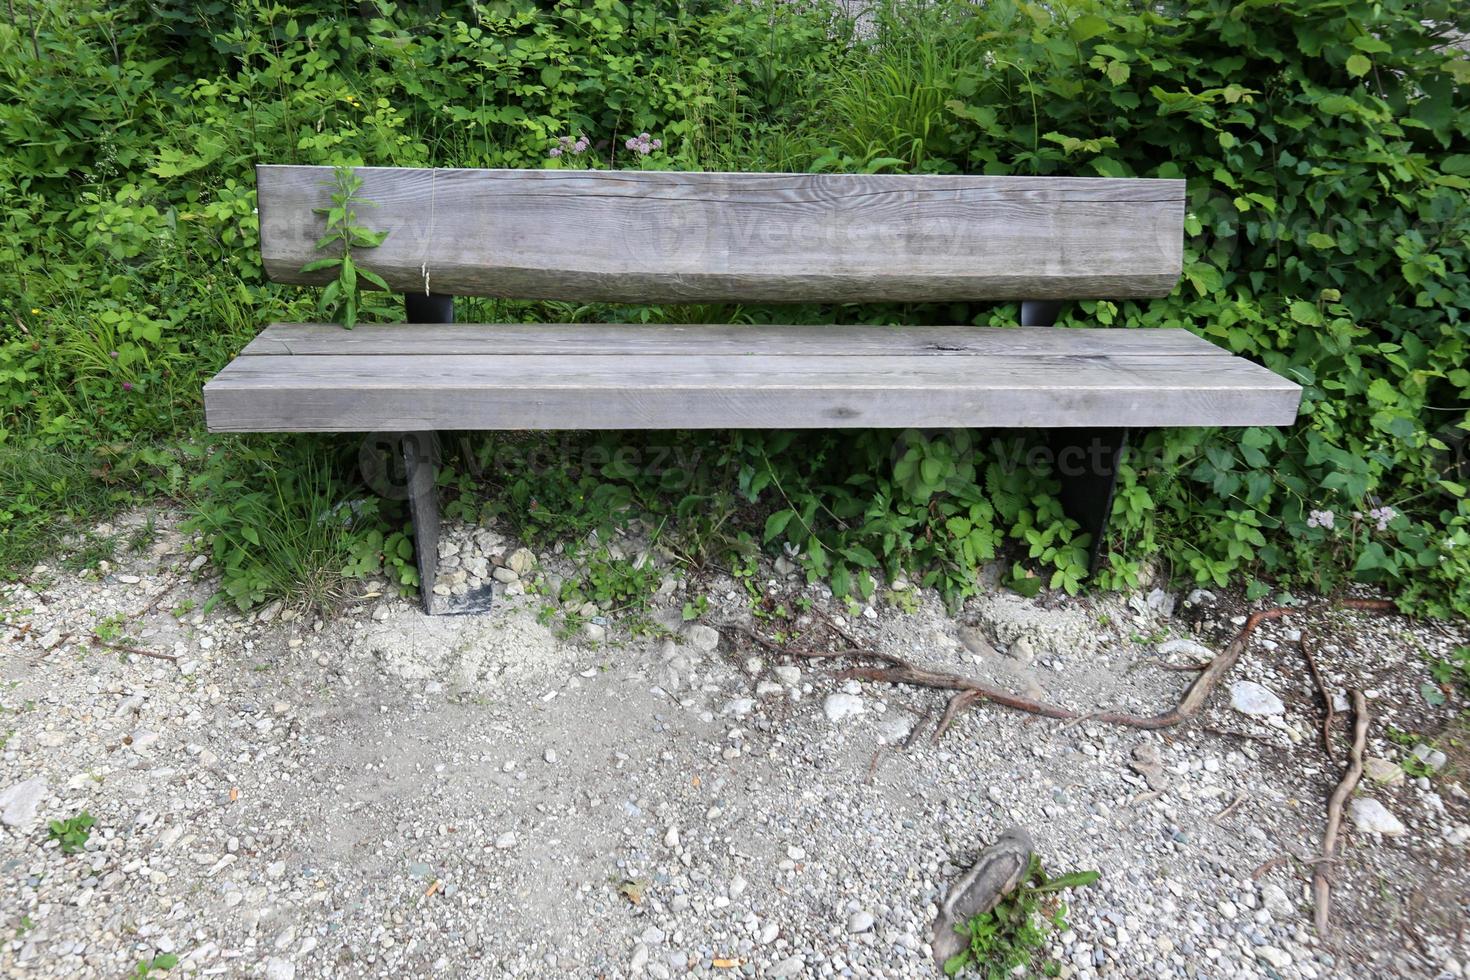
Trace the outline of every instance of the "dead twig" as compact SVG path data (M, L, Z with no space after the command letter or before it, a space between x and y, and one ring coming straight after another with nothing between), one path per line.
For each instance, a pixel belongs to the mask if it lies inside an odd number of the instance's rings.
M177 656L153 651L147 649L103 640L99 636L93 635L91 641L93 645L117 651L140 656L173 662L177 662Z
M1243 791L1237 794L1234 800L1212 818L1213 822L1218 823L1224 820L1249 798L1248 794Z
M902 748L904 751L908 751L914 743L931 716L931 712L925 711L917 720L903 743Z
M1338 837L1345 803L1357 785L1363 770L1363 754L1369 721L1366 700L1360 691L1352 690L1351 696L1354 719L1354 732L1348 768L1331 797L1327 809L1327 821L1320 858L1315 862L1312 885L1316 909L1315 922L1319 935L1325 935L1329 923L1331 878L1334 864L1338 857Z
M1324 751L1330 761L1334 761L1330 732L1335 718L1335 708L1332 697L1325 685L1314 654L1313 647L1309 634L1304 630L1301 635L1299 646L1308 666L1316 689L1323 703L1324 713L1321 732Z
M1290 860L1290 854L1283 852L1272 857L1263 862L1254 870L1250 876L1252 881L1258 881L1271 871Z

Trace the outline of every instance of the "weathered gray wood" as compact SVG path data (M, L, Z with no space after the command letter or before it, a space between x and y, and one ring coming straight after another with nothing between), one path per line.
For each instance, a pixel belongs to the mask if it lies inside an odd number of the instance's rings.
M386 355L417 354L573 354L590 355L757 354L798 356L1052 354L1221 354L1219 347L1183 329L1025 328L985 328L969 326L538 324L360 324L349 332L338 324L271 324L244 349L241 356L341 354Z
M1159 296L1169 293L1180 274L1185 185L1183 180L903 175L761 174L360 168L363 197L377 206L360 208L360 222L390 234L381 246L358 256L396 290L511 297L630 302L868 302ZM320 285L330 273L303 275L299 269L315 257L332 175L329 167L259 166L257 178L262 254L269 277L282 282Z
M1288 424L1295 419L1300 387L1246 360L1219 351L1209 354L911 356L631 355L379 355L248 356L237 358L205 387L207 422L213 431L340 431L457 429L788 428L949 426L1004 427L1128 425L1151 426Z

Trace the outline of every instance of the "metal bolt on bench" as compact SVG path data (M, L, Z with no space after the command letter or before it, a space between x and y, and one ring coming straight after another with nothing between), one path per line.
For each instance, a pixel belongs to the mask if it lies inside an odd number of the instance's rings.
M1180 276L1185 201L1183 180L1094 178L358 168L374 225L389 234L380 247L353 256L404 295L409 324L271 324L205 387L206 418L211 431L393 432L403 448L426 612L482 608L489 597L435 596L438 514L433 492L434 433L441 430L785 428L1048 428L1065 511L1091 535L1093 561L1104 546L1116 471L1130 429L1163 426L1287 425L1295 421L1301 387L1180 328L1055 328L1061 300L1145 298L1169 294ZM705 303L1023 301L1020 328L937 326L586 324L454 324L454 295L628 303ZM333 172L327 167L261 166L257 170L262 255L268 276L279 282L320 286L330 274L300 272L316 253Z

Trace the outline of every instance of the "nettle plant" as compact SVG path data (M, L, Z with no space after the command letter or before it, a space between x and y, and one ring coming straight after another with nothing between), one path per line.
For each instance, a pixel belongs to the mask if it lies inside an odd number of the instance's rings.
M362 280L387 292L389 286L378 274L357 265L353 257L353 249L370 249L378 247L387 237L388 231L375 231L359 223L357 208L376 206L358 195L364 181L351 166L338 166L334 170L330 207L317 210L325 215L327 232L316 244L317 251L340 250L340 255L314 260L301 268L303 273L336 269L337 277L324 288L320 298L321 312L350 330L356 325L362 304Z

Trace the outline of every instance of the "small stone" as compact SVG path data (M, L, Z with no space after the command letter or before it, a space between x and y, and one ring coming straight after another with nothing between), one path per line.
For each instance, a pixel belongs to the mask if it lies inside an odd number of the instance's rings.
M702 624L691 624L685 628L685 636L688 641L695 649L705 653L712 653L719 647L720 633L712 627Z
M726 703L722 710L721 714L739 719L747 716L754 710L756 702L753 698L743 697L733 699Z
M1380 803L1372 798L1361 797L1352 800L1349 811L1355 825L1359 830L1377 833L1387 836L1397 836L1406 833L1407 827Z
M1244 714L1257 717L1263 717L1283 714L1285 710L1284 704L1275 694L1256 682L1246 680L1231 683L1231 704L1234 709Z
M158 741L160 736L157 732L144 728L137 728L129 735L129 745L133 750L141 753L151 749Z
M996 652L988 637L978 629L972 626L960 626L958 636L961 643L967 650L973 654L981 656L993 656Z
M117 574L116 579L119 583L131 585L139 584L141 580L140 576L129 574Z
M491 576L494 580L503 584L507 584L519 581L519 576L513 569L502 566L498 566L491 572Z
M777 978L784 978L798 976L805 968L805 958L799 954L790 956L776 964L770 972L770 976Z
M206 769L211 769L217 766L219 762L219 757L211 749L205 748L198 753L197 761L200 767Z
M1149 611L1161 618L1167 618L1173 615L1177 601L1173 595L1159 588L1154 588L1148 594L1145 600L1145 604Z
M192 676L198 672L200 665L200 661L191 659L180 664L179 669L180 674L185 677Z
M506 560L506 564L518 577L526 574L534 568L536 561L534 554L528 549L522 547L512 552Z
M1024 636L1016 639L1011 645L1008 651L1009 656L1023 665L1030 665L1035 660L1035 650L1031 640Z
M589 642L595 644L600 644L606 640L606 628L598 623L588 622L583 625L582 630L583 637Z
M267 877L272 880L278 880L284 876L287 867L283 861L276 861L267 865L266 870Z
M1157 647L1158 653L1162 656L1181 656L1192 660L1207 661L1213 659L1215 653L1207 647L1194 640L1186 638L1179 638L1164 642Z
M770 922L763 926L758 935L757 940L760 945L769 945L775 941L779 934L779 927L775 922Z
M800 667L784 665L775 667L772 672L778 681L787 686L794 686L799 683L801 675Z
M265 980L294 980L296 969L294 962L288 959L277 957L269 957L265 965Z
M1274 882L1267 882L1262 886L1261 891L1262 902L1266 910L1270 912L1272 916L1278 919L1286 919L1293 914L1294 908L1284 889Z
M851 914L847 921L847 932L854 934L863 933L871 930L874 925L874 917L872 913L865 910L861 910Z
M756 691L756 695L761 698L772 697L778 697L784 694L785 688L779 683L772 681L762 681L757 684Z
M678 848L680 841L679 832L677 826L671 825L667 830L664 836L663 842L666 847L673 849Z
M828 721L834 724L838 724L850 718L864 714L866 710L865 704L860 696L846 693L834 693L827 696L823 704L823 712Z
M23 831L29 830L36 820L39 807L48 794L47 782L42 778L32 778L8 787L0 796L0 824Z
M629 971L633 974L641 974L647 967L650 953L647 945L643 943L639 943L635 948L629 966Z
M554 748L548 747L543 751L543 760L548 764L555 764L558 760L558 755Z
M1402 767L1387 759L1374 757L1364 760L1364 772L1373 781L1383 785L1393 786L1401 784L1404 780L1405 774Z
M1448 760L1446 753L1431 746L1421 743L1412 750L1411 756L1418 761L1431 773L1437 772L1444 767Z
M507 831L498 835L494 842L495 849L506 850L513 848L517 842L516 834L512 831Z
M1280 949L1272 946L1259 946L1255 951L1257 956L1267 962L1270 966L1279 971L1286 970L1293 962L1291 955Z

